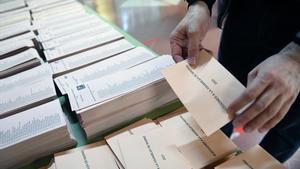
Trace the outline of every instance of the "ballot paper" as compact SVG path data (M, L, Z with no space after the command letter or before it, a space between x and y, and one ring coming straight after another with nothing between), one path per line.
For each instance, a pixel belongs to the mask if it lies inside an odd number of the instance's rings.
M32 25L34 25L37 29L41 29L45 28L50 27L53 25L56 25L60 23L64 23L65 21L72 20L75 18L79 18L84 17L86 18L87 14L85 13L81 13L76 12L72 13L68 13L67 15L64 15L57 17L48 18L44 19L34 20L32 21Z
M65 0L63 1L59 1L54 3L46 4L42 4L38 6L34 7L31 8L31 10L33 14L47 11L61 10L70 10L69 7L74 7L74 5L81 5L82 8L82 6L78 1L72 0Z
M35 49L31 48L25 51L10 57L3 59L0 60L0 72L21 64L27 62L31 60L38 59L39 59L39 55Z
M79 23L83 22L92 18L94 17L87 15L83 15L83 16L66 20L63 22L56 22L56 24L46 24L45 22L48 20L48 19L43 20L46 21L43 23L44 22L40 22L40 25L33 25L39 30L37 31L42 31L42 29L49 29L51 30L62 29L71 25L77 25Z
M217 169L233 169L231 168L238 169L285 169L285 167L261 147L258 145L256 145L245 152L241 153L227 161L216 167L214 168Z
M56 169L68 169L66 168L79 169L85 168L94 169L119 169L116 159L107 145L101 145L103 146L99 146L87 149L86 150L76 151L75 152L55 157L55 161Z
M27 110L14 115L9 116L0 120L0 168L19 168L41 157L49 155L54 153L59 150L67 148L71 146L75 143L68 131L66 118L65 118L63 113L58 99Z
M44 42L49 40L57 38L73 33L80 31L84 29L88 29L88 28L101 25L106 24L98 18L96 17L92 17L89 19L85 20L85 21L75 25L70 25L60 29L44 29L38 30L39 36L38 34L38 38L40 42Z
M66 11L79 8L83 9L82 5L78 2L73 0L65 0L63 1L59 1L55 3L47 4L44 3L39 6L34 7L30 7L32 8L32 12L33 14L38 16L46 14L51 14L63 11Z
M69 168L76 169L88 168L93 169L120 169L119 165L120 165L117 160L114 156L112 152L106 144L102 141L73 149L58 153L54 155L55 168L58 169L65 169Z
M8 53L14 51L18 50L24 48L22 49L27 48L34 47L34 44L32 40L20 40L13 43L7 43L2 45L1 41L0 44L1 45L0 52L0 56Z
M3 2L5 3L0 3L0 13L5 12L16 9L23 7L27 6L26 5L24 0L10 0L8 1Z
M36 38L35 34L31 31L30 32L22 34L18 36L13 37L5 40L0 41L0 46L12 46L10 45L14 46L15 43L18 43L18 41L29 40L35 39Z
M71 42L78 40L79 41L86 38L98 36L102 38L103 38L103 43L104 43L109 40L111 40L110 38L106 39L105 40L105 35L108 35L110 31L111 32L115 32L111 26L107 25L100 25L98 26L92 27L81 31L64 36L60 37L61 38L56 38L52 40L42 43L43 47L45 50L53 48L59 48L59 47Z
M17 111L25 109L28 107L33 107L34 105L43 103L53 99L56 97L56 94L53 82L52 77L46 77L38 81L24 85L19 85L19 86L12 89L10 89L0 93L0 117L8 115L16 112Z
M50 63L50 65L55 75L60 75L77 69L95 63L112 56L134 48L134 47L131 43L124 39L118 41L110 43L106 45L102 46L83 52L76 54L60 60L55 61Z
M8 12L0 13L0 18L5 18L13 15L27 11L29 12L30 11L29 7L22 7L24 8L20 8L9 11Z
M11 146L32 137L45 133L50 130L61 127L61 126L66 125L65 118L63 114L58 100L51 101L47 104L33 108L17 114L1 119L0 128L0 149Z
M215 165L223 161L227 158L235 153L238 149L236 145L220 130L218 130L218 131L209 136L198 139L184 145L182 145L178 147L179 150L185 158L191 164L192 168L198 169L203 168L204 168L210 165L215 164Z
M129 136L142 134L150 131L154 129L156 129L160 127L160 126L155 124L155 123L150 120L145 119L138 122L137 122L130 126L124 129L126 129L116 134L112 134L112 135L105 138L107 143L120 162L124 168L127 168L125 163L124 159L118 140Z
M0 27L1 27L12 24L24 21L30 22L31 18L30 12L28 11L24 11L19 13L13 14L12 15L2 18L1 17Z
M51 49L45 50L44 51L45 56L48 61L52 61L57 60L64 57L69 56L76 53L89 49L96 47L108 42L122 38L123 36L121 33L115 30L111 29L111 30L105 32L101 32L92 36L85 38L78 39L73 41L71 41L65 44L61 44L61 45Z
M137 89L162 79L163 77L160 70L175 63L170 55L165 55L149 61L145 63L123 71L120 71L110 75L104 76L101 78L78 85L75 87L70 88L67 92L70 102L72 110L77 110L82 109L87 107L104 101L123 94L131 92Z
M243 92L245 88L240 82L215 59L206 52L205 51L201 51L197 61L198 61L196 68L192 68L185 60L173 66L168 67L162 71L166 79L181 101L193 116L200 127L208 137L210 135L222 127L230 121L226 109L232 101L238 97Z
M141 47L137 47L139 48L136 48L126 52L107 59L97 63L91 65L73 72L68 73L59 77L55 78L55 82L57 85L62 94L66 94L67 89L89 81L97 79L105 75L107 75L118 71L125 70L134 66L140 64L156 57L153 53L146 49Z
M76 1L72 0L28 0L27 3L30 8L32 8L34 13L35 13L49 9L53 8L57 8L58 7L76 3Z
M172 132L172 128L164 128L160 128L154 129L149 132L144 133L140 135L134 135L118 139L125 163L127 169L140 169L142 168L145 169L192 169L190 165L178 150L174 144L173 141L177 139L176 134Z
M162 125L160 126L172 128L170 127L176 128L176 132L180 139L177 139L176 144L178 146L184 145L189 143L200 138L202 138L206 136L202 130L189 112L187 112L168 119L164 120L159 123Z
M28 32L32 30L32 26L31 26L30 22L25 20L25 21L20 22L12 24L6 26L0 27L0 40L4 40L17 35Z
M52 77L52 72L50 66L46 63L41 65L23 72L17 74L13 76L8 77L3 79L0 79L0 93L4 92L8 89L12 90L10 89L16 88L20 86L27 85L40 81L44 78L47 77Z

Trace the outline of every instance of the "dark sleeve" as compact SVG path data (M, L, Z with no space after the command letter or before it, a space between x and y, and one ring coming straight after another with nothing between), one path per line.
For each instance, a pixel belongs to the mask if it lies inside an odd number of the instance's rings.
M214 4L216 0L185 0L188 2L188 6L192 5L193 4L198 1L202 1L206 3L210 11L210 13L211 13L213 5Z
M300 32L299 30L294 39L294 41L295 43L299 45L300 45Z

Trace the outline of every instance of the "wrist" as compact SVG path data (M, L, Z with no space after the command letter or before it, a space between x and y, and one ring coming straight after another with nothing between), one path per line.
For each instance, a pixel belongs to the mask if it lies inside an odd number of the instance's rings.
M292 59L299 64L299 68L300 66L300 45L297 44L293 42L289 43L280 53L281 53Z

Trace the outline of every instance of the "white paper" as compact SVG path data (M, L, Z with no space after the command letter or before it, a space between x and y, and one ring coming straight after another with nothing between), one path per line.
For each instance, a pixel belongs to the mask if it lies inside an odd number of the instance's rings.
M71 88L67 93L69 97L72 110L77 110L85 108L94 104L99 103L111 98L130 92L147 85L159 80L164 79L160 71L161 69L171 65L175 64L171 56L164 55L152 60L145 63L132 68L109 75L103 77L86 83L81 84Z
M44 48L45 49L58 48L72 42L77 41L81 41L81 40L93 37L98 36L104 39L105 41L105 35L106 37L109 33L110 32L115 33L115 31L111 26L107 25L100 25L102 26L97 26L93 27L77 32L64 36L47 41L43 43L42 44ZM109 37L108 40L110 40Z
M23 0L10 0L4 3L0 3L0 12L3 12L19 8L27 6L25 5L25 1Z
M0 119L0 149L16 144L25 140L47 132L66 125L63 113L58 99L50 102L28 110L19 113L2 119Z
M15 14L21 13L27 11L29 12L31 10L27 7L23 7L25 8L21 8L13 10L8 12L2 13L0 13L0 18L5 18Z
M0 49L0 55L3 55L10 52L26 47L33 47L34 45L32 40L18 40L20 41L16 41L15 43L7 43L2 45Z
M118 41L110 43L106 45L99 47L80 53L73 55L63 59L52 62L50 64L54 74L57 74L76 69L77 68L81 67L100 61L109 57L128 50L134 48L134 46L126 40L124 39Z
M32 29L32 27L29 21L26 20L24 21L12 24L6 26L0 27L0 40L3 39L13 36L18 34L28 32L26 31L31 31Z
M30 32L22 34L22 35L17 36L1 41L0 42L0 46L5 46L5 45L18 43L18 41L27 40L31 40L37 37L35 35L31 30Z
M32 48L31 48L27 50L18 54L0 60L0 71L3 71L18 65L34 59L39 58L39 56L36 50Z
M76 86L82 83L97 79L105 75L107 75L118 71L125 70L138 64L142 63L151 59L155 58L156 56L145 48L139 47L126 52L107 59L78 70L73 72L68 73L59 77L55 78L55 81L62 94L66 94L66 90L71 87Z
M47 99L52 98L56 96L56 94L52 78L51 77L47 77L39 81L31 84L25 85L20 85L20 86L0 93L0 116L6 114L7 114L25 106Z
M95 18L87 20L79 24L68 26L61 29L54 29L56 30L48 29L43 29L38 31L39 33L38 37L41 42L43 42L63 36L80 31L85 29L99 25L103 25L104 23L100 19L95 17Z
M0 27L1 27L12 24L24 21L26 21L30 22L31 18L30 12L28 11L23 11L25 12L21 12L19 13L13 14L9 16L1 18Z
M33 84L34 83L42 80L47 77L51 78L52 76L52 72L50 66L46 63L41 65L14 75L3 79L0 79L0 93L4 92L8 89L11 89L16 88L20 86Z

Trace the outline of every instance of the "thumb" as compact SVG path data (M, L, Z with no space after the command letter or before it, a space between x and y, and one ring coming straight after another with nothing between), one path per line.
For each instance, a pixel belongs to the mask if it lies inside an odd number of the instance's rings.
M198 40L197 35L193 34L190 34L188 43L188 63L191 65L195 65L196 63L196 58L199 54L200 47L199 49L200 40Z

